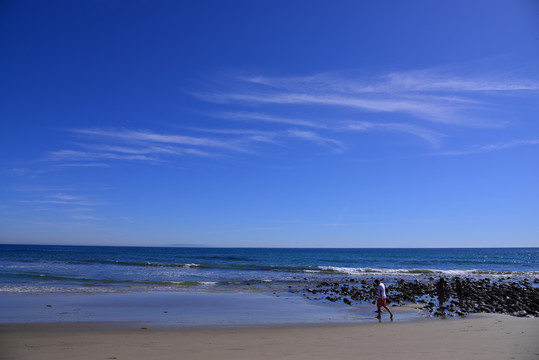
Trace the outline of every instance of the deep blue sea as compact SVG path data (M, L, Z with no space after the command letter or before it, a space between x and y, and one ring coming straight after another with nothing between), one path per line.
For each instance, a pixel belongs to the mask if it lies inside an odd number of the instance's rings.
M214 290L225 291L237 291L249 288L263 290L289 286L289 284L353 278L357 279L378 277L384 279L407 278L428 278L440 276L535 278L539 276L539 248L383 249L318 249L232 248L193 248L74 246L0 245L0 292L7 293L93 292L204 291Z

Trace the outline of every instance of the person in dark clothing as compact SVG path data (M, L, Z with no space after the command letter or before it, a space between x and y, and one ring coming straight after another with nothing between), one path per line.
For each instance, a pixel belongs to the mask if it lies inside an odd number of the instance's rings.
M459 302L460 307L461 309L463 308L463 304L464 296L462 284L461 280L457 277L455 280L455 285L454 283L455 291L456 291Z
M438 295L439 307L441 309L443 308L443 304L445 300L445 294L446 282L444 278L442 277L441 276L439 280L436 284L437 294Z

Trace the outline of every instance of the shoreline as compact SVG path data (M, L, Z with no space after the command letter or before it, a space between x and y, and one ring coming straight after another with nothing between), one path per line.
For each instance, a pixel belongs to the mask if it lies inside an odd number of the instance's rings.
M377 294L371 280L363 279L343 278L338 282L307 282L277 287L267 282L263 287L255 286L228 289L228 291L210 290L187 291L101 292L0 292L0 308L11 310L0 315L0 323L39 322L79 322L134 321L165 325L195 326L202 325L236 325L371 322ZM412 281L397 278L387 284L388 304L391 310L401 314L399 321L415 320L424 317L457 317L485 313L496 313L522 317L539 317L539 293L538 280L486 279L477 280L466 278L462 280L464 295L460 305L454 287L446 282L444 307L439 307L434 279L424 282L416 280Z
M375 305L363 305L327 304L310 300L297 293L277 293L239 292L228 293L210 292L187 293L153 292L143 293L98 293L0 294L0 308L11 310L0 315L0 324L29 323L67 323L136 322L156 326L190 327L195 326L234 326L342 323L375 322ZM399 315L398 321L407 321L422 318L422 313L416 304L391 308Z
M0 356L3 360L114 359L145 360L149 358L203 360L215 358L242 360L283 358L298 360L366 358L374 360L393 358L408 360L444 360L465 359L478 360L537 359L539 355L539 317L518 317L500 314L475 313L459 317L435 317L425 313L424 304L410 304L390 307L394 314L394 321L384 311L380 321L376 317L376 305L347 305L342 302L332 302L308 299L302 292L227 292L198 292L194 293L146 292L142 293L36 293L0 294L0 307L4 310L0 317Z
M496 314L481 314L471 318L435 319L401 322L348 323L344 324L284 324L224 327L214 326L171 328L146 326L140 323L95 322L91 323L48 323L0 324L0 346L2 358L6 360L42 360L68 358L77 360L96 359L129 359L133 360L153 358L165 359L255 359L282 358L302 360L332 358L336 359L365 358L376 360L390 357L407 360L438 359L536 359L539 354L539 345L536 340L539 333L539 318L520 318Z

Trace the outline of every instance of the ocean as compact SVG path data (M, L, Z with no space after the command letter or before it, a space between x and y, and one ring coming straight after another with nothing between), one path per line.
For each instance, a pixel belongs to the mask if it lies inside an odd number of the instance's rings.
M509 277L515 279L539 277L539 248L459 248L437 249L329 249L272 248L134 247L10 245L0 245L0 293L55 293L154 292L247 291L274 291L294 285L331 280L381 278L389 282L397 278L415 278L422 279L436 277Z
M351 323L375 321L372 302L355 302L352 307L340 301L334 302L323 299L325 295L313 300L310 288L316 289L321 282L343 283L364 280L371 284L374 278L382 279L386 284L395 284L398 279L416 280L432 282L439 277L495 278L499 281L530 280L533 285L539 275L538 248L468 249L316 249L153 247L56 246L25 245L0 245L0 323L51 322L121 322L141 324L146 327L167 326L234 326L302 323ZM394 321L416 320L426 315L415 311L400 311Z

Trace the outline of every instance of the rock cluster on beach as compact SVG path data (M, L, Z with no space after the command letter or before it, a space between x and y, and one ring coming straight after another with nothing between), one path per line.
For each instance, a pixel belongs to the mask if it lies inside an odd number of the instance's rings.
M387 300L388 306L399 306L407 304L414 304L423 305L422 309L431 315L464 315L470 313L500 313L515 316L539 316L539 287L533 285L528 279L516 280L508 278L496 279L487 278L479 279L466 278L462 279L463 297L463 307L460 306L454 286L454 279L447 284L445 292L445 300L441 308L438 303L437 292L435 283L437 279L431 278L427 281L397 279L396 281L386 282L388 296ZM372 280L364 280L346 279L343 283L333 282L320 282L313 288L306 289L306 296L312 299L323 299L333 302L342 302L349 305L356 303L361 304L375 304L377 296L377 289ZM532 281L537 285L539 278Z

